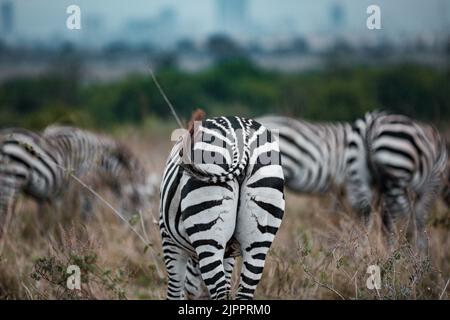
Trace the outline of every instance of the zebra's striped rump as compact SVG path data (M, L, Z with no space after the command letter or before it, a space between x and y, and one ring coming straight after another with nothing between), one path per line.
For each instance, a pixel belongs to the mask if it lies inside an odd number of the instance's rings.
M185 287L192 286L192 278L185 279L188 265L198 265L198 270L211 298L220 299L227 297L230 293L229 272L224 265L224 259L229 258L236 250L228 250L237 243L238 250L243 258L243 262L237 298L247 299L253 298L254 292L262 274L266 255L281 223L284 211L283 174L280 162L278 144L269 131L253 120L235 117L221 117L202 121L196 127L193 137L193 143L182 151L183 141L176 144L168 160L161 187L161 217L160 224L164 254L169 280L167 298L172 299L181 299ZM192 155L186 158L186 154Z
M394 242L392 236L395 231L395 220L399 217L404 221L403 225L405 228L408 218L407 236L410 238L416 235L416 247L423 253L427 246L425 229L429 208L443 187L447 174L447 153L444 141L436 129L429 125L416 122L405 116L392 114L381 114L375 118L368 132L367 139L369 161L377 186L380 190L383 206L383 226L390 243Z

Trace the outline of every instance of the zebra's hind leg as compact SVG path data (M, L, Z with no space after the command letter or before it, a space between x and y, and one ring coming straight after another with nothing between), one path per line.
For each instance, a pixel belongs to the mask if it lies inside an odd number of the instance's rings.
M224 262L225 278L227 282L228 287L231 288L232 273L233 273L235 262L235 257L231 256L224 258ZM231 294L230 296L227 298L231 298Z
M201 276L198 262L191 258L190 258L187 265L187 270L185 286L185 297L189 300L204 300L209 298L209 292ZM224 262L225 278L227 282L229 287L231 288L231 278L235 262L235 257L225 257Z
M15 205L19 189L17 185L17 181L11 176L3 176L2 177L0 173L0 240L6 232L7 223L10 218L14 212Z
M240 245L242 258L242 263L239 286L236 299L253 299L255 291L262 276L266 258L282 220L285 204L283 190L283 182L282 175L280 175L281 169L274 165L259 170L260 173L250 177L247 182L242 186L240 198L241 202L238 214L235 235L236 239Z
M361 219L363 224L367 231L369 231L371 227L372 221L372 191L370 185L358 177L352 177L353 179L348 179L346 186L346 191L352 210L356 213L357 217Z
M397 231L404 231L408 226L408 220L411 216L411 204L407 189L398 185L397 185L387 189L386 189L382 196L383 200L382 201L383 206L382 211L382 226L383 236L389 250L391 251L398 245L398 236L403 233ZM400 225L400 230L398 230L397 225Z
M186 275L184 293L184 297L189 300L204 300L209 298L209 292L201 276L198 262L194 258L189 258L187 265L187 271Z
M186 269L188 259L188 255L185 251L174 244L166 232L162 232L162 243L164 260L168 276L167 299L170 300L179 300L183 298L183 291L185 283Z

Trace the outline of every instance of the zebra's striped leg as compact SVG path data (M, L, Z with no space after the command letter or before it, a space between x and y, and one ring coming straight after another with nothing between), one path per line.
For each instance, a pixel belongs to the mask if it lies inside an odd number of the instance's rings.
M18 190L17 182L13 176L0 176L0 240L6 231L5 229L8 216L10 217L13 213L17 196Z
M443 189L441 193L443 199L448 208L450 208L450 177L446 180L446 184L445 184Z
M349 142L346 153L345 185L346 193L352 209L362 221L366 229L370 229L372 220L371 210L372 212L372 192L370 183L371 177L369 170L365 144L361 135L361 131L364 126L363 123L358 121L359 125L355 125L355 127L349 135ZM354 130L358 127L358 130Z
M382 216L382 229L383 239L388 250L388 251L392 251L395 246L395 227L393 219L388 210L387 206L383 201Z
M253 299L255 292L263 273L263 269L265 264L265 259L269 250L269 241L262 241L260 242L254 242L255 246L250 245L246 247L246 251L247 252L243 253L242 260L243 263L240 277L240 281L238 291L236 295L236 299L241 300L249 300Z
M190 258L187 265L187 271L185 285L185 297L189 300L203 300L209 298L209 292L201 276L198 263L194 259ZM235 257L224 257L224 262L225 278L227 282L229 287L231 288L231 278L235 262Z
M205 284L208 289L211 299L220 300L224 299L228 296L230 289L225 277L225 272L223 262L223 255L224 251L217 248L222 245L213 240L207 244L196 247L196 251L200 252L201 258L199 262L200 270Z
M353 211L356 213L359 218L361 218L364 225L367 229L370 229L372 220L372 191L368 181L364 181L356 172L347 180L346 189L348 196L349 201Z
M89 194L83 190L77 190L78 195L77 193L79 203L79 207L80 213L82 218L87 220L88 219L93 218L94 214L95 204L95 199ZM122 212L124 212L123 209Z
M162 243L164 260L166 268L168 274L168 278L167 299L172 300L178 300L183 298L183 292L185 281L186 269L188 258L187 253L182 249L175 245L167 234L163 230L162 235Z
M231 280L235 262L235 257L229 256L230 257L225 257L224 262L225 277L229 288L231 288Z
M424 188L424 192L418 195L415 205L415 211L414 209L415 217L415 247L418 251L421 256L426 256L428 252L428 237L426 233L426 224L428 217L429 210L432 203L435 201L440 189L440 181L438 177L430 178L431 182Z
M187 269L184 294L185 298L189 300L203 300L209 298L209 292L201 276L198 262L191 258L190 258L187 265Z
M239 287L237 292L236 299L253 299L256 288L262 276L266 257L281 223L284 212L283 176L281 167L276 165L267 165L252 176L242 185L240 201L241 202L238 214L235 235L236 239L240 245L242 257L242 264Z
M415 225L415 248L422 257L426 256L428 252L428 236L426 232L426 223L428 216L428 206L434 199L434 197L425 196L421 195L416 204L415 209L415 215L414 219Z
M406 239L409 241L407 242L413 243L415 238L416 232L416 214L415 210L411 212L408 222L406 230Z

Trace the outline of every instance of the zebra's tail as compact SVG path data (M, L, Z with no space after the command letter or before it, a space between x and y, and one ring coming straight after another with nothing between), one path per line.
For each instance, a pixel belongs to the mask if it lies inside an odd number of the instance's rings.
M213 171L212 167L218 167L207 163L196 163L190 159L187 159L183 154L183 150L191 150L192 146L193 145L187 146L183 140L184 146L180 152L181 156L180 166L198 180L208 183L222 183L233 180L241 176L245 171L250 159L250 148L248 144L248 134L250 133L243 130L242 147L240 151L238 134L232 129L230 131L232 138L228 140L232 156L231 163L227 165L225 170L218 173ZM184 139L185 141L189 141L189 143L194 140L194 136L199 133L193 127L189 126L189 132L188 132L190 139ZM199 116L205 116L204 112L195 111L190 123L194 121L200 121Z

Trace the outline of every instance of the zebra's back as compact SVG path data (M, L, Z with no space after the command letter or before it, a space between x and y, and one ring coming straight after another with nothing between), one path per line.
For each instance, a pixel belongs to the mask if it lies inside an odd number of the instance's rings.
M161 217L160 222L166 265L169 275L168 298L179 298L184 281L181 273L185 274L187 261L184 257L191 257L199 262L200 271L212 298L223 298L230 288L226 280L223 261L226 250L232 243L238 243L245 262L242 272L240 290L238 296L242 298L252 297L262 272L266 255L281 222L284 210L283 176L277 142L265 128L255 121L237 117L229 118L222 117L204 120L196 129L192 145L180 152L184 142L178 142L174 147L167 163L161 186ZM186 153L193 156L189 159L185 158Z
M55 151L62 155L63 166L68 169L72 170L75 175L82 176L97 169L102 168L103 157L107 156L108 150L113 150L117 147L117 143L112 139L80 128L67 126L60 126L54 125L48 127L44 130L43 135L53 147Z
M340 186L344 183L345 175L346 162L349 140L352 132L350 124L342 123L314 123L281 116L269 116L256 119L271 130L278 130L280 149L282 156L283 168L287 186L294 191L304 193L321 193L326 192L333 186Z
M108 136L96 133L83 129L75 127L54 125L46 128L43 135L58 153L62 154L62 161L64 166L72 171L75 175L84 179L98 187L103 185L112 188L113 191L120 196L122 204L127 212L133 210L145 210L149 203L149 199L154 190L153 181L150 181L147 172L137 156L126 146L118 141Z

